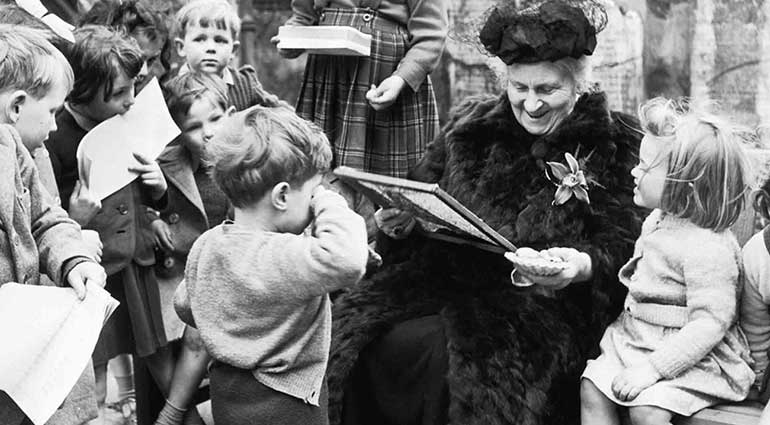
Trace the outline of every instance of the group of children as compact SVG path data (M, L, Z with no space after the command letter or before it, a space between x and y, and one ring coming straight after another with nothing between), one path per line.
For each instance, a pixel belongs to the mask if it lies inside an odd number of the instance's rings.
M308 67L299 112L262 88L252 67L235 68L230 65L239 43L240 20L227 0L194 0L177 12L173 39L160 15L137 1L101 0L75 31L73 45L44 30L0 24L0 156L7 178L0 194L0 222L5 235L0 242L2 282L40 283L42 269L54 284L72 286L82 299L88 282L103 285L122 304L105 326L93 355L97 403L105 405L107 361L120 357L122 399L131 400L129 353L142 357L166 400L155 425L203 423L190 402L207 370L216 425L251 423L327 424L325 375L331 337L331 292L356 283L365 273L368 253L366 224L341 195L327 188L322 179L333 164L352 163L368 170L398 175L411 166L435 131L435 104L426 71L435 66L435 33L446 30L445 10L425 1L417 12L429 18L406 60L397 59L372 89L368 81L345 81L354 110L364 104L378 111L395 105L393 113L423 115L420 126L391 130L381 127L416 120L375 115L361 123L335 110L345 95L330 93L339 63L314 55ZM628 407L632 423L660 423L722 401L757 397L766 401L770 340L770 229L755 235L741 251L729 229L742 211L750 178L740 133L721 118L657 98L639 108L644 135L636 169L634 203L653 210L643 226L632 260L618 272L629 291L622 316L605 331L599 358L589 362L582 379L582 423L620 423L616 406ZM132 108L136 94L152 77L162 78L168 110L182 132L156 160L136 154L135 181L102 200L95 199L79 179L76 154L80 141L93 127ZM381 138L390 131L400 132L385 152L343 144ZM403 10L393 6L390 16L374 22L378 31L397 30ZM340 10L323 15L321 25L356 22L359 17ZM761 189L755 207L770 220L770 180ZM171 77L166 47L172 44L183 62ZM0 412L3 423L25 423L24 415ZM308 14L296 13L295 24L306 24ZM181 338L180 349L170 350L169 341Z

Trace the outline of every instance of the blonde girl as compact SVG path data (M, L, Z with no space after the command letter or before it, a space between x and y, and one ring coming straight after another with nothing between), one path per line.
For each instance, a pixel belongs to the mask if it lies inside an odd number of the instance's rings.
M600 343L601 356L588 362L581 384L581 417L583 425L600 424L620 424L617 406L627 408L632 424L669 424L675 414L688 416L703 408L726 400L737 401L745 398L754 379L748 360L747 343L736 321L742 271L740 246L728 228L737 220L743 206L747 173L739 133L719 117L696 111L673 101L657 98L641 105L639 115L645 134L640 146L639 163L631 172L635 180L634 204L653 210L644 223L632 257L619 272L620 281L629 288L622 314L606 331Z

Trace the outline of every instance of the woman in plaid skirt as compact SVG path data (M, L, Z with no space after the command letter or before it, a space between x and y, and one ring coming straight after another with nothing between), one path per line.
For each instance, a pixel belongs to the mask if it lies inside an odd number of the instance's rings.
M404 177L422 156L426 145L438 132L438 117L433 89L428 75L437 65L444 47L448 26L448 0L292 0L293 15L285 24L304 26L316 25L349 26L372 36L370 57L309 55L296 113L323 128L333 145L334 163L389 176ZM302 50L279 50L283 57L293 58L299 56Z

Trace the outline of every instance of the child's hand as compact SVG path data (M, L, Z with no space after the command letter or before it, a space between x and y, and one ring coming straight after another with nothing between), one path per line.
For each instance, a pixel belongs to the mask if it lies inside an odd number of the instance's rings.
M167 189L167 183L163 174L159 166L156 161L151 160L140 154L135 152L133 155L140 165L133 166L129 167L129 171L139 173L143 184L147 186L151 189L152 199L157 200L163 196Z
M88 189L88 188L83 185L80 180L77 180L73 191L69 199L69 214L72 219L82 226L84 226L88 224L98 212L101 208L101 204L99 200L94 198Z
M644 390L659 381L662 377L660 374L649 361L640 364L629 367L622 372L613 380L612 387L613 394L621 401L629 401L633 400Z
M559 258L567 264L562 271L555 275L545 276L527 273L526 270L518 270L528 281L556 290L562 289L574 282L589 280L593 273L592 264L590 256L585 253L572 248L566 248L558 247L540 251L541 255Z
M155 245L161 249L167 252L174 252L174 247L173 242L170 230L166 222L160 219L152 221L151 226L153 233Z
M103 253L103 244L97 231L85 229L81 230L81 236L84 242L87 247L92 253L97 262L101 262L101 257Z
M374 109L378 111L383 110L391 106L396 100L406 83L402 77L393 75L387 78L381 82L379 86L372 85L372 87L366 94L366 98Z
M84 299L86 295L86 285L89 281L100 286L100 287L104 287L106 283L106 274L104 268L95 262L89 261L83 261L71 269L66 278L70 286L75 290L77 295L80 300Z
M416 224L416 220L411 213L395 208L384 209L380 208L374 213L375 222L378 228L391 238L396 239L404 239L410 234Z
M270 42L274 44L280 56L289 59L293 59L298 57L306 51L303 49L283 49L276 47L280 41L280 39L278 35L271 37Z

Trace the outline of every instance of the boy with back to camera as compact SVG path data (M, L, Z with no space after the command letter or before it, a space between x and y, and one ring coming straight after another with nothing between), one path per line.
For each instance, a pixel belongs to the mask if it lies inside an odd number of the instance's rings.
M234 206L234 219L208 230L195 242L188 256L185 278L177 290L175 303L178 314L187 323L197 327L208 351L215 360L210 370L210 390L214 420L217 425L265 423L274 424L328 424L325 376L331 337L331 304L328 293L357 283L364 273L367 257L367 236L363 219L349 208L340 195L321 186L322 174L328 170L331 160L331 147L320 129L286 109L254 107L227 118L207 147L215 181Z
M255 105L270 106L289 106L284 102L279 101L278 97L265 91L258 79L256 71L253 67L246 65L237 70L230 65L240 44L239 40L241 21L234 7L226 0L194 0L180 9L176 16L176 36L175 41L178 55L184 59L185 63L179 70L180 75L188 72L207 73L216 75L222 78L228 86L228 97L231 105L239 112Z

